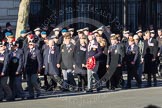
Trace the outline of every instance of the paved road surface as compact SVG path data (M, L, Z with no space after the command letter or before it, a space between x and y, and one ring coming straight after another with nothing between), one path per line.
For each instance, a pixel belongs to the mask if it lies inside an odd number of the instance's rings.
M143 108L148 105L151 104L157 105L162 107L162 87L156 87L152 88L148 88L136 89L124 90L113 92L104 91L100 93L88 94L82 93L84 94L75 94L69 93L69 96L57 95L55 93L52 95L45 97L41 99L33 100L28 100L12 102L6 102L0 103L0 108Z

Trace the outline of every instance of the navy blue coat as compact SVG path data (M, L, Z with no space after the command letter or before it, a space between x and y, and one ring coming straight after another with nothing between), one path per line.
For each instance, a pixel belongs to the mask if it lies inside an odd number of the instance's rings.
M96 42L96 46L95 44L96 48L93 48L89 49L89 45L87 46L86 59L89 60L87 59L94 56L96 60L96 65L94 69L92 70L95 72L99 71L98 70L100 58L102 55L102 50L98 42ZM90 44L90 43L89 42L89 44Z
M86 55L87 47L85 46L81 46L80 43L76 43L74 51L74 57L75 71L74 69L75 73L82 74L86 74L86 68L82 67L82 64L86 65Z
M38 70L40 71L42 68L42 57L39 49L35 48L34 49L32 53L31 54L30 49L27 49L26 53L25 54L25 64L24 64L26 72L28 75L37 74Z
M95 42L97 43L97 46L96 44L97 48L91 48L89 51L88 49L87 51L86 56L86 58L87 60L90 56L91 58L93 55L98 62L99 58L102 54L102 50L99 44L100 43ZM87 46L87 49L89 48L88 47L90 46Z
M4 71L8 71L10 76L15 76L17 71L18 72L20 73L18 74L21 74L23 66L23 51L20 49L18 49L14 51L9 51L8 57L7 55L5 59L6 61L5 62L7 63L4 63L4 69L5 67Z
M59 75L59 70L56 65L59 64L59 58L60 54L59 47L56 45L54 45L54 48L50 50L49 46L45 45L44 48L45 46L43 53L43 64L45 67L45 72L44 72L46 76L46 74L53 75Z
M6 50L4 53L5 54L0 54L0 75L2 71L3 74L4 72L4 76L8 76L9 74L8 73L8 69L7 71L8 67L9 58L9 54Z

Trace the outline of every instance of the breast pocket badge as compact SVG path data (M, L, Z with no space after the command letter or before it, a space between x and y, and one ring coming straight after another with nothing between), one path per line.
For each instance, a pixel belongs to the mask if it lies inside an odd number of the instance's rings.
M117 52L119 51L115 50L115 54L117 54Z
M32 57L35 58L36 56L35 52L34 54L33 52Z
M71 47L68 51L69 54L72 50L72 49Z
M16 59L15 57L12 61L14 62L12 63L17 63L18 61L17 57Z
M52 49L51 54L54 54L54 50L53 51Z

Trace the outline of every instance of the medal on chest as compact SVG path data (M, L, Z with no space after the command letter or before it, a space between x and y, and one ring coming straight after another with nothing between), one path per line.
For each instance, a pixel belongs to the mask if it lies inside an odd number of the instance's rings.
M72 48L69 48L68 51L69 54L72 50Z
M55 52L53 48L51 51L51 54L54 54Z
M32 54L33 59L34 58L36 57L36 53L34 51Z
M17 63L18 61L18 59L17 58L13 58L12 61L13 63Z

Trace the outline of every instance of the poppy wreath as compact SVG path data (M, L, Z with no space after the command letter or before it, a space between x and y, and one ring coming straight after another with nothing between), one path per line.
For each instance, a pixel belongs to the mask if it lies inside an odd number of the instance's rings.
M96 60L94 56L89 58L88 59L86 65L87 63L87 69L92 70L95 68L96 64Z

